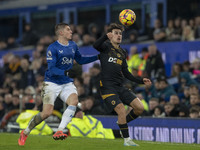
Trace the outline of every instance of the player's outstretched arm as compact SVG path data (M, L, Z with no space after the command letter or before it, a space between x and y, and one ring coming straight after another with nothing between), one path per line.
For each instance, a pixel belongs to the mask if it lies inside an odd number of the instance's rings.
M108 41L108 37L106 34L104 35L98 39L97 39L93 45L93 46L96 50L100 51L100 52L105 50L106 49L106 45L104 43L107 39Z
M77 63L82 65L83 64L91 63L92 62L98 60L98 55L93 56L83 57L80 53L78 49L75 54L75 58L74 58L77 62Z

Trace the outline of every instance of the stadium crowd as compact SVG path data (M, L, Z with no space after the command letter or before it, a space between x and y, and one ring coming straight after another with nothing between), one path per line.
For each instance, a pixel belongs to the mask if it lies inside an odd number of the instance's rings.
M143 102L145 110L142 116L163 117L181 117L200 118L200 106L199 83L198 83L200 76L200 59L196 58L191 64L188 60L181 64L179 63L175 63L172 68L172 72L171 76L167 78L165 74L165 67L161 55L155 44L152 44L147 47L144 47L140 53L138 52L137 47L132 46L129 51L130 51L127 61L129 67L129 71L136 77L150 77L154 84L150 87L144 87L126 80L124 82L124 86L134 91ZM47 35L39 37L37 32L33 31L28 23L25 27L25 31L21 42L17 44L14 37L7 38L7 41L1 40L0 43L0 49L12 49L21 45L26 46L33 45L35 48L31 58L28 54L21 57L12 53L8 53L3 56L3 66L0 70L1 79L0 80L0 121L7 112L20 107L20 100L22 103L22 110L29 109L42 110L42 100L40 94L41 93L44 76L45 71L47 67L46 58L46 49L49 44L56 40L54 36ZM86 114L97 115L115 115L115 113L108 110L104 104L99 91L100 66L95 62L88 72L84 72L81 66L75 62L73 69L74 84L76 85L82 109ZM200 16L193 19L187 20L178 18L174 20L169 20L167 28L162 28L160 20L155 20L155 26L149 37L157 41L191 41L200 37ZM83 25L70 25L71 28L74 34L72 40L76 42L78 46L91 46L95 40L102 35L98 30L97 24L90 24L88 32L85 30ZM124 39L124 43L136 43L138 38L138 33L134 30L128 30L125 34L129 33L128 38ZM62 112L63 110L63 103L58 99L55 105L55 109ZM106 25L101 33L105 33L107 27ZM131 109L127 106L127 112Z
M144 40L153 40L157 42L172 41L193 41L200 38L200 16L196 16L196 17L188 19L183 19L179 17L175 18L177 19L169 19L166 27L164 27L159 19L155 20L154 24L154 28L151 29L147 31L144 32L147 33L147 38L139 38L141 37L138 31L138 27L134 25L133 27L127 28L126 28L124 36L124 40L123 43L126 44L142 42L144 42ZM33 29L30 24L26 24L24 28L24 32L23 36L21 40L16 40L16 36L11 36L5 39L0 34L0 50L17 48L22 46L37 45L37 43L41 43L45 44L44 41L47 40L51 40L56 39L50 35L42 35ZM75 41L79 47L82 46L88 46L93 44L96 40L98 38L107 30L108 25L101 27L94 23L92 23L88 26L81 25L75 25L71 24L70 26L74 34L73 35L73 41ZM102 27L104 31L101 31Z

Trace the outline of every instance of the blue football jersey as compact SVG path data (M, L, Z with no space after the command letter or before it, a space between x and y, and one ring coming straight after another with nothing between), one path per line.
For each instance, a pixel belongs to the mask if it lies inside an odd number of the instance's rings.
M79 51L78 47L75 42L71 41L68 42L68 45L64 45L60 43L57 41L56 41L50 45L47 49L46 57L48 66L48 68L45 73L45 77L44 81L49 81L58 84L63 84L71 82L73 82L73 79L70 78L64 74L65 70L69 70L72 68L74 59L75 59L77 63L82 64L86 64L94 61L98 59L98 57L96 56L86 57L82 57Z

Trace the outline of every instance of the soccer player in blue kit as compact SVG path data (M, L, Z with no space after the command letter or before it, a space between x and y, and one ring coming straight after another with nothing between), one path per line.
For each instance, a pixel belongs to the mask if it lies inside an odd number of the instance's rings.
M42 91L41 95L43 100L43 110L31 119L27 128L21 132L20 137L18 140L18 145L24 145L27 138L32 129L52 114L55 101L58 95L63 102L67 103L68 106L66 110L64 111L61 122L56 133L52 136L56 140L64 140L68 135L63 133L63 130L71 120L75 113L78 102L78 97L76 88L73 83L73 79L70 76L70 70L73 65L73 60L76 60L80 64L86 64L97 60L99 56L82 57L75 42L71 41L72 35L72 31L67 23L60 23L55 26L55 33L58 39L58 40L53 43L48 47L47 52L47 58L48 68L45 73L45 77Z

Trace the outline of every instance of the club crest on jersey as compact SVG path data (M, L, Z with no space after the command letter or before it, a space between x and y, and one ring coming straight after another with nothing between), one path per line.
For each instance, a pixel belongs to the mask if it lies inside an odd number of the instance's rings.
M50 50L47 52L47 60L52 60L52 54Z
M65 64L69 64L67 65L72 64L73 61L71 57L70 59L66 57L64 57L63 56L62 61L63 66Z
M122 54L117 53L117 57L119 57L120 59L121 55Z
M63 50L59 50L59 53L62 54L63 52Z
M75 53L75 51L76 50L72 49L72 52Z

